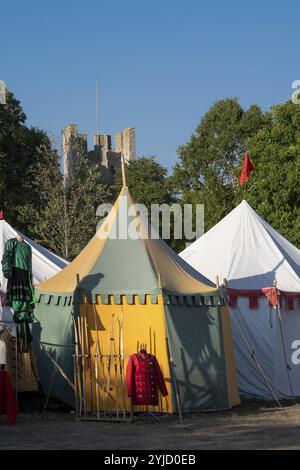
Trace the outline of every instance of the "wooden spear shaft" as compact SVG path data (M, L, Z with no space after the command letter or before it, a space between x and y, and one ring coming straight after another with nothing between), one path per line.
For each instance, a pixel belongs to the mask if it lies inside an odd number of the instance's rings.
M116 347L116 343L115 332L114 323L112 326L112 334L111 341L113 342L114 352L114 360L115 380L115 392L117 419L119 416L119 407L118 384L118 361Z
M81 416L82 408L82 393L80 376L79 365L79 353L78 349L79 345L78 339L77 322L75 317L73 317L74 323L75 344L75 362L76 372L77 390L79 394L79 403L80 401L79 410L79 416Z
M80 317L81 343L82 364L83 378L83 387L84 407L84 411L85 417L87 413L86 400L86 379L85 352L85 348L84 329L83 319L84 318Z
M99 405L99 387L98 366L98 355L102 353L101 352L99 346L98 328L97 323L96 317L95 306L93 305L94 322L95 326L96 338L96 357L94 357L95 373L95 388L96 398L97 416L99 420L99 414L100 410ZM100 358L100 362L101 364L101 360Z
M91 414L93 410L92 395L92 369L91 364L90 345L89 340L88 321L88 316L86 304L85 305L85 310L84 327L86 343L87 364L88 365L90 382L89 393L90 391L90 404Z
M126 406L125 391L124 370L124 347L123 326L123 310L121 306L121 311L120 332L120 336L119 340L120 348L119 354L120 352L120 370L121 380L122 392L123 412L123 418L125 421L126 415Z

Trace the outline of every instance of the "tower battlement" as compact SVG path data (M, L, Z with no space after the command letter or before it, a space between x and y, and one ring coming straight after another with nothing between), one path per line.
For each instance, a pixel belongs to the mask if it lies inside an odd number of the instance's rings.
M99 169L103 176L104 182L112 183L116 169L120 168L123 157L126 163L136 158L136 133L135 128L130 127L123 130L115 135L115 148L112 148L112 142L111 135L106 134L102 135L95 135L93 139L93 150L88 150L87 138L87 134L82 134L78 133L78 125L71 123L66 126L62 131L63 139L64 173L65 184L72 173L75 159L79 148L83 149L83 154L89 159L99 165Z

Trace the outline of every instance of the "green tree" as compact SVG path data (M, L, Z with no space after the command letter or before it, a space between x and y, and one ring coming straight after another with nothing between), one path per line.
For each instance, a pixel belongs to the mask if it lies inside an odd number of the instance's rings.
M110 187L102 183L102 179L98 165L88 160L80 148L77 153L74 165L72 181L65 190L66 204L66 211L68 223L68 243L69 247L66 256L69 259L73 259L84 247L95 234L97 224L99 220L96 215L97 208L100 204L112 202L112 193Z
M142 156L134 160L129 161L126 166L126 183L136 203L142 204L147 208L149 221L151 223L151 204L157 204L159 205L166 204L172 205L176 200L173 193L173 187L169 184L168 170L157 162L154 156ZM117 196L122 187L122 177L121 170L118 170L116 175L115 182L113 186L113 190L114 196ZM172 216L170 226L171 239L164 240L175 249L179 241L172 239L174 221ZM161 224L162 220L160 220L160 236L162 236Z
M256 134L247 140L247 147L250 153L250 157L254 165L254 171L245 186L238 187L236 193L236 203L240 202L244 198L277 230L300 249L300 194L299 190L300 184L300 107L289 101L283 104L274 106L268 115L268 119L263 128L259 130Z
M142 156L134 160L130 160L126 166L126 182L135 201L140 204L144 204L149 210L152 204L157 203L157 204L168 203L172 201L171 193L168 182L168 170L157 162L154 156ZM115 196L119 193L122 187L122 177L121 170L118 170L116 174L114 186L112 186Z
M55 179L52 173L45 167L35 175L35 180L44 183L45 193L47 197L37 212L32 206L26 208L26 213L31 219L30 232L37 241L64 258L70 261L75 258L95 234L98 220L96 216L96 210L99 204L111 201L111 193L109 188L101 183L98 167L88 161L82 153L77 153L72 176L66 188L62 181L62 177Z
M46 133L36 128L29 128L25 125L26 117L22 109L19 101L15 99L12 93L7 91L5 104L0 104L0 172L1 176L0 185L0 194L1 208L5 210L5 218L20 229L26 231L30 226L30 222L26 216L22 217L26 207L31 206L38 211L44 198L46 197L43 182L36 179L35 175L42 170L43 165L51 171L52 164L56 165L55 170L56 174L55 178L59 177L59 167L57 163L56 157L52 158L51 149L51 143ZM49 161L49 154L51 157Z
M178 147L179 160L175 166L171 181L173 187L182 203L204 204L205 210L205 231L209 229L230 211L235 206L235 190L237 182L236 168L241 160L247 147L246 140L253 135L264 125L266 118L258 106L252 105L247 111L243 110L236 98L228 98L216 102L202 118L196 130L187 143Z

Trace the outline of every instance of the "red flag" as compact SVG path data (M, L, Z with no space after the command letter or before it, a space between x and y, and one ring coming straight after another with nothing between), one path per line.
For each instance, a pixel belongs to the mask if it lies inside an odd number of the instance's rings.
M4 212L2 209L0 212L0 220L4 219Z
M246 183L250 177L250 173L252 172L254 168L252 163L249 157L247 152L246 151L244 158L243 166L242 169L240 177L240 184L242 185Z

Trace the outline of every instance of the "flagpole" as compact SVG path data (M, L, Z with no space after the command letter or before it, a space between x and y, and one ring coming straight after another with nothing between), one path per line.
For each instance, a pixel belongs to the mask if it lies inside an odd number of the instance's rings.
M98 80L96 80L96 127L97 143L99 146L98 138L99 140L99 93L98 86L99 88Z

